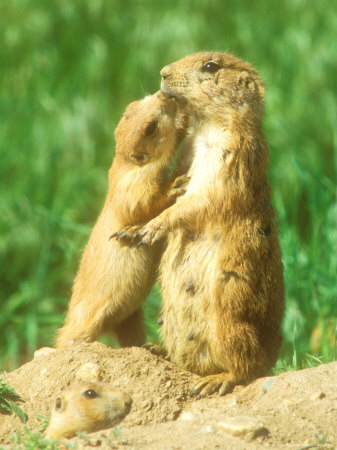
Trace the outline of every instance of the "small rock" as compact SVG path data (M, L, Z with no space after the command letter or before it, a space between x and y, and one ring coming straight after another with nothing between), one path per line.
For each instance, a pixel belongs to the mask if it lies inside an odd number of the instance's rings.
M140 407L145 411L147 411L151 410L153 405L151 400L146 400L144 401L140 404Z
M166 387L168 388L172 386L172 382L170 379L168 382L167 380Z
M214 434L216 433L216 429L213 427L209 425L202 427L200 430L201 433L206 434Z
M277 379L278 378L270 378L263 384L262 389L262 391L265 393L271 388Z
M236 416L217 423L217 427L235 436L242 436L249 433L254 437L261 432L265 430L267 431L261 421L255 418L247 416Z
M57 351L55 348L47 347L42 347L34 352L34 359L39 357L47 355L53 353Z
M317 392L313 394L310 398L311 401L314 401L325 398L326 396L327 395L323 392Z
M195 417L193 413L191 412L186 411L182 413L180 417L180 420L187 421L191 421L195 419Z
M178 405L172 405L172 409L171 410L166 416L167 420L176 420L178 417L180 413L181 409Z
M100 369L98 365L93 363L87 363L82 366L78 370L75 375L75 376L79 381L86 382L97 382L101 380L101 373Z

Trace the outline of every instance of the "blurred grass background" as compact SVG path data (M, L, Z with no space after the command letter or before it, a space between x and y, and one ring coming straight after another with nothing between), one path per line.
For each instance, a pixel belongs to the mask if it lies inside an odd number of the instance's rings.
M62 323L74 276L85 244L104 201L107 187L107 172L114 154L113 130L128 102L158 90L160 80L159 71L164 65L193 52L211 49L230 52L250 62L257 68L267 87L264 127L270 147L270 176L275 207L279 218L287 288L287 305L284 323L284 343L279 366L300 366L307 353L323 362L336 359L337 275L337 209L336 192L337 170L337 124L336 117L337 81L337 3L330 0L226 0L160 0L13 0L0 2L0 308L0 368L10 370L29 359L38 346L52 345L55 331ZM157 339L156 317L159 303L158 288L148 298L146 310L150 339Z

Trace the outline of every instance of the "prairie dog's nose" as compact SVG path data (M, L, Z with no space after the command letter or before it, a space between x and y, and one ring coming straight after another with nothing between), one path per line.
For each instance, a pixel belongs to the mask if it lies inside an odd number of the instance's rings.
M169 76L171 72L171 65L166 65L160 72L160 74L164 80L166 78Z

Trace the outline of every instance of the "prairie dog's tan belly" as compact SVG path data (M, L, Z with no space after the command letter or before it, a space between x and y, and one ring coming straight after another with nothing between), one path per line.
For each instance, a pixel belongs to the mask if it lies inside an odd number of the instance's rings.
M213 237L205 234L191 238L187 231L175 231L170 235L168 244L161 263L161 280L163 299L163 313L164 321L162 329L163 338L171 360L180 366L197 373L204 375L223 371L225 368L216 363L213 348L217 345L219 337L216 328L216 303L217 299L214 293L216 285L220 275L219 260L219 254L221 242Z
M204 225L203 233L177 229L170 233L166 250L163 256L160 269L163 301L163 321L162 334L170 359L178 365L201 375L213 374L225 370L213 350L219 345L219 334L216 329L217 325L217 302L218 298L215 294L216 289L221 272L219 265L220 259L220 253L223 249L222 230L214 223ZM194 144L194 159L188 173L190 179L184 199L189 198L191 203L203 201L208 202L208 190L222 191L222 179L219 172L222 166L223 156L223 146L228 138L228 133L206 124L202 129ZM177 204L181 203L179 198Z

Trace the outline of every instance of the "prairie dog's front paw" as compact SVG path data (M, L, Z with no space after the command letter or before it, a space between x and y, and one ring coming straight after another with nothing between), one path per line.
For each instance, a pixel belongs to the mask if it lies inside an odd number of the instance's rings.
M181 175L183 176L176 177L174 181L172 183L170 187L170 189L168 193L168 196L170 200L175 200L180 196L185 194L188 183L190 179L191 178L186 175Z
M159 220L155 218L155 219L152 220L140 230L137 234L140 238L141 239L138 243L137 246L144 245L142 244L152 245L166 235L166 230L165 228Z
M171 189L184 188L186 188L189 181L190 181L190 177L186 174L185 174L175 178L171 185Z
M132 225L130 226L126 226L117 232L114 233L110 235L109 240L115 238L118 240L122 240L123 239L127 240L131 242L139 241L140 235L139 237L139 233L142 229L144 225Z

